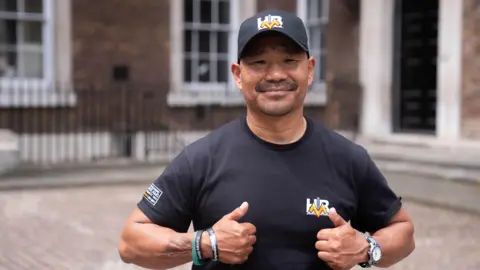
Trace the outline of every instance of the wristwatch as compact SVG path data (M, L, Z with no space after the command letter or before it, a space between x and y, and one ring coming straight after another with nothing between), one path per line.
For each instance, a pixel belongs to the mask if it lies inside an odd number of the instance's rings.
M368 252L369 261L362 263L358 264L363 268L369 268L372 266L376 265L380 260L382 256L382 252L380 247L376 241L370 236L365 235L366 240L367 240L370 245Z

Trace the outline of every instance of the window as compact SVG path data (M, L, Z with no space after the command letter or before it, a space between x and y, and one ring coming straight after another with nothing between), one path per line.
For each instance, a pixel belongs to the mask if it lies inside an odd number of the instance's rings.
M316 67L314 75L314 81L312 85L313 89L324 88L319 85L324 85L325 77L325 60L327 51L325 45L325 28L328 21L329 4L329 0L298 0L298 10L299 16L303 19L306 26L309 38L309 43L311 55L315 57L316 61Z
M17 107L69 106L76 104L76 97L69 87L63 87L71 83L71 23L71 0L0 0L0 107ZM54 59L58 60L58 68L55 73L54 64ZM63 27L54 28L54 20ZM58 83L63 86L59 87L54 82ZM46 92L38 95L39 91Z
M47 67L50 60L48 51L50 44L50 31L48 28L50 24L46 24L49 13L50 0L0 0L0 78L44 79L50 76Z
M231 59L229 45L232 32L231 19L231 1L227 0L184 0L183 29L183 78L185 86L193 90L221 90L225 91L227 89L230 75L229 70L229 66Z

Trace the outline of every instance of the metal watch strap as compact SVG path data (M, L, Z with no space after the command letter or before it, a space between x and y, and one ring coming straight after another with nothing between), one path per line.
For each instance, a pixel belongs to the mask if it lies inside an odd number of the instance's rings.
M367 242L368 242L370 246L368 252L368 260L369 261L358 264L363 268L369 268L373 266L373 262L372 253L374 249L376 246L376 241L371 237L367 235L365 235L365 238Z

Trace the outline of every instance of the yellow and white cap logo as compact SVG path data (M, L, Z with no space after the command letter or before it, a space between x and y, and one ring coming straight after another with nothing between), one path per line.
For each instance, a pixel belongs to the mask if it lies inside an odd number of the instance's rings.
M267 16L265 16L264 19L260 18L257 19L258 30L267 29L271 29L275 27L278 28L283 28L283 21L281 16L269 15Z

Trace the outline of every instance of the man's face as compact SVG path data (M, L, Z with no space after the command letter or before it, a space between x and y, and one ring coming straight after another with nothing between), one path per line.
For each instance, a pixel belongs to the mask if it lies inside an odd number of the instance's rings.
M280 34L270 33L269 34L260 36L250 42L239 64L235 63L232 64L232 72L235 78L237 86L240 88L244 95L245 102L250 110L270 116L283 116L302 108L308 87L311 83L313 79L313 73L315 62L313 58L308 59L306 53L290 39Z

